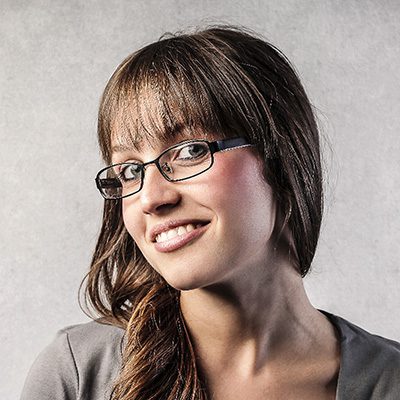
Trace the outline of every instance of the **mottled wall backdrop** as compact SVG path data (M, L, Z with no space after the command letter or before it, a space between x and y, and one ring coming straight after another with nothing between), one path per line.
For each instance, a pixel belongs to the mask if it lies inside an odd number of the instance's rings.
M134 49L158 38L162 33L211 22L233 23L247 26L261 33L285 52L295 64L317 110L324 139L327 176L326 214L318 253L312 272L305 282L314 305L345 317L373 332L400 340L400 265L400 138L400 6L398 1L349 0L345 1L311 0L270 1L152 0L0 0L0 84L1 184L0 188L1 216L0 244L1 252L0 399L17 398L29 367L37 354L53 337L56 331L66 325L86 321L77 304L78 286L88 267L100 223L102 202L95 188L93 178L101 163L96 144L96 111L102 89L117 64Z

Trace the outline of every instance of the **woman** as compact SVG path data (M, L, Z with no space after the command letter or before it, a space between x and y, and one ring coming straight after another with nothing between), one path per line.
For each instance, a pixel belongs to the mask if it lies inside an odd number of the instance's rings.
M294 70L285 56L270 44L248 32L230 27L217 27L194 33L166 37L134 53L119 66L107 85L100 105L98 129L100 146L107 166L97 174L96 183L105 200L103 225L87 279L86 292L89 307L95 310L100 318L93 322L64 329L37 360L26 382L22 398L59 399L308 399L394 399L400 392L400 344L370 334L341 318L314 308L307 298L302 281L310 267L318 240L322 214L322 180L318 132L310 103Z

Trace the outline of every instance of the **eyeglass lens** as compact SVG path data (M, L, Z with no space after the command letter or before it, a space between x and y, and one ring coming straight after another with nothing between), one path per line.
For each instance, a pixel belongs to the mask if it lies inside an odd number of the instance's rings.
M212 156L208 144L205 142L194 142L184 143L173 147L162 153L158 160L158 167L164 177L170 181L177 181L187 179L206 171L212 164ZM144 168L143 164L135 163L121 163L102 170L98 177L99 186L104 196L110 199L115 199L127 196L140 190L142 186L142 182L144 174Z

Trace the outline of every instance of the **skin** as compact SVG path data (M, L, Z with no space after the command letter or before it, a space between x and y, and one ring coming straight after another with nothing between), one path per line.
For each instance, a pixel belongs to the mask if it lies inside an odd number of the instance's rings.
M302 280L288 256L289 232L284 230L281 239L277 242L277 234L280 218L271 188L262 177L262 164L251 147L215 154L215 163L210 170L187 181L171 183L165 180L153 164L146 169L144 185L140 192L123 200L123 217L126 228L148 261L166 280L170 285L181 291L181 309L209 390L213 399L280 399L334 399L340 355L337 333L327 318L311 305L305 292ZM169 253L159 253L149 239L149 230L155 225L173 219L188 219L210 220L208 228L202 236L181 248ZM134 160L144 162L156 158L170 143L160 143L155 146L144 145L139 154L133 150L113 154L113 163Z

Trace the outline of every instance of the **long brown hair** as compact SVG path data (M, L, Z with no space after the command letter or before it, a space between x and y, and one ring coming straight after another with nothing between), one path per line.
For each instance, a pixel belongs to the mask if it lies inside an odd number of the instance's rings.
M316 249L322 217L322 179L318 131L311 105L294 69L284 55L275 47L253 33L235 27L214 27L188 34L168 35L136 52L123 61L108 82L101 100L98 122L98 139L105 163L111 162L111 137L138 147L145 141L170 139L184 127L188 130L215 133L223 137L244 136L256 146L259 155L264 161L264 175L275 194L284 225L288 227L293 239L293 265L303 277L308 272ZM105 201L102 227L86 282L86 303L107 321L126 329L121 372L115 384L112 399L126 400L175 399L207 399L207 392L195 359L195 355L179 308L179 292L170 286L149 264L125 229L121 215L121 200Z

